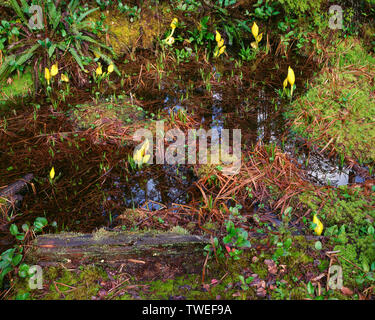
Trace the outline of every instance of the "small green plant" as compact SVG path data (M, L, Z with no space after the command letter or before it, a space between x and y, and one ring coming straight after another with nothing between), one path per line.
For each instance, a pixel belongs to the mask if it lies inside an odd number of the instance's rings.
M135 20L139 19L140 15L141 9L136 6L131 7L126 4L124 4L120 1L118 1L117 8L120 12L125 14L129 17L130 21L130 22L134 22Z
M23 245L15 245L14 247L3 252L0 256L0 289L3 283L4 277L15 269L19 265L23 258ZM29 238L37 233L41 232L44 227L48 224L47 219L43 217L39 217L35 219L34 223L31 227L27 224L22 225L22 233L14 223L10 227L10 233L19 241L25 242ZM18 275L23 278L29 275L28 271L30 267L26 264L21 264L18 269Z
M255 59L256 57L257 52L251 48L249 47L243 47L240 49L239 56L240 56L242 60L246 61L250 61Z
M247 290L249 289L249 285L254 279L254 277L250 276L245 279L243 275L239 275L239 279L241 283L241 286L242 290Z
M281 257L289 256L290 254L289 250L291 246L293 241L292 238L288 238L284 241L277 241L276 243L276 247L277 247L272 257L274 261L275 260L276 261Z
M258 19L267 20L281 13L280 12L273 6L278 3L274 1L264 0L266 1L260 0L258 0L256 4L254 4L255 10L253 15Z
M210 18L209 16L204 16L201 20L198 28L196 28L192 31L189 30L188 32L190 35L189 41L192 43L195 43L200 46L206 44L208 45L208 51L211 51L211 43L215 38L214 33L210 32L208 26L208 22Z
M184 48L180 50L179 49L175 49L176 56L177 58L177 63L179 64L181 62L188 62L191 56L191 51Z
M198 1L194 0L186 0L180 1L181 0L177 1L176 8L178 10L190 12L195 12L201 5L202 4Z
M108 64L113 64L112 59L107 55L100 51L100 49L106 50L113 55L113 50L96 39L97 25L93 22L86 19L90 14L100 8L89 9L80 5L80 0L71 0L68 5L64 2L60 2L56 4L51 0L43 0L42 5L44 9L43 14L45 24L42 29L30 27L28 19L24 13L29 11L30 5L25 1L21 1L21 7L16 0L10 0L13 9L16 13L19 20L12 28L17 28L21 31L18 36L19 40L14 44L6 46L7 54L0 68L0 80L6 77L15 70L21 70L24 66L29 64L33 66L34 80L37 86L40 73L44 75L44 70L52 64L50 61L55 59L59 64L59 68L64 68L68 65L72 73L68 76L79 84L84 83L89 75L87 68L95 69L94 64L90 64L93 60L95 54ZM77 68L72 68L72 61L76 62ZM118 74L118 68L114 68Z

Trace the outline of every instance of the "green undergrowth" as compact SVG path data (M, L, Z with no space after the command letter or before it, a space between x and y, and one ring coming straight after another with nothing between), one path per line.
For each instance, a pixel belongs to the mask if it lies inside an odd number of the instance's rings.
M343 277L344 285L348 287L352 287L365 288L368 284L373 284L375 280L373 272L375 271L375 225L374 221L375 217L375 194L374 190L369 190L369 193L365 193L363 188L356 187L340 186L340 187L327 190L323 195L319 196L313 193L304 193L300 198L301 202L305 204L313 213L317 213L324 225L324 236L329 237L329 243L332 247L332 251L340 251L337 253L338 261L343 268Z
M0 82L0 105L4 104L7 100L11 100L18 97L23 97L28 95L33 89L33 81L32 76L30 72L25 72L19 76L15 75L15 76L11 78L11 83L8 83L5 81Z
M108 277L101 267L91 265L87 266L82 266L76 271L69 270L59 267L49 267L43 269L43 284L44 290L30 290L29 288L28 279L15 278L14 290L15 294L11 299L24 299L65 300L91 300L91 297L96 295L100 289L100 282L108 279Z
M373 163L375 159L375 127L372 122L375 117L375 57L368 53L360 41L352 38L348 38L333 45L330 49L332 56L329 61L329 68L324 68L312 84L306 94L296 99L285 115L292 120L292 130L308 139L312 139L322 148L328 145L328 149L334 150L339 154L342 161L347 157L355 159L362 163Z
M170 275L147 281L137 280L135 276L122 272L118 268L90 265L82 266L77 270L68 269L61 267L44 267L43 272L43 290L30 290L26 279L15 278L14 283L14 289L12 299L89 299L96 298L120 300L147 299L185 299L189 300L216 299L235 299L239 300L248 299L299 299L346 298L337 291L330 290L327 292L323 289L318 295L317 285L311 285L311 279L327 271L329 262L324 253L314 248L314 241L308 240L303 236L292 236L285 234L277 241L284 243L289 242L288 246L281 246L283 250L281 255L278 249L280 245L272 246L267 250L255 248L275 242L272 237L261 240L254 244L253 248L245 251L241 255L239 260L234 261L229 258L209 259L205 269L205 280L202 284L202 274L188 274L177 276ZM271 263L273 268L268 267ZM110 279L108 273L112 274Z

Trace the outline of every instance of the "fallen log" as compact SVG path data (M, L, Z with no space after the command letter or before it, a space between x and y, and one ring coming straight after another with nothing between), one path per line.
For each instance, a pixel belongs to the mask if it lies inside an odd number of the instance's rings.
M30 184L34 177L33 174L26 174L23 178L18 180L11 184L3 188L0 188L0 218L3 218L4 221L7 221L7 217L11 214L12 210L14 210L19 207L23 199L23 195L28 191L28 184ZM8 229L7 224L0 225L0 230L4 230Z
M92 234L84 234L66 233L42 235L36 238L26 256L26 262L36 265L45 266L52 266L61 265L67 268L76 268L83 264L92 264L107 266L119 266L128 273L134 275L139 279L161 278L169 274L185 274L201 272L205 258L203 248L210 242L201 236L170 233L158 233L154 232L140 233L106 231L102 229Z

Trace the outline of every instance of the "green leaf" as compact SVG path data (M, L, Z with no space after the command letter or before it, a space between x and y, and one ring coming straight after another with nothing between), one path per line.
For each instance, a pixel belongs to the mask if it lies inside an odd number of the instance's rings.
M12 7L16 13L19 18L23 21L23 23L27 25L30 30L30 27L28 23L28 21L25 16L17 1L18 0L10 0L10 3Z
M5 275L12 271L13 269L13 267L9 266L5 268L4 268L1 273L0 276L0 284Z
M310 295L314 295L314 291L315 293L314 287L310 281L307 286L307 290Z
M58 12L56 9L56 8L55 4L51 1L52 2L48 2L48 14L50 18L52 25L52 29L55 31L58 25L61 20L61 12Z
M321 250L322 248L322 243L320 241L316 241L315 244L315 249L317 250Z
M78 19L76 20L79 22L80 22L86 17L92 13L98 10L99 10L99 6L98 8L94 8L80 15Z
M51 58L57 46L56 44L52 44L50 48L48 50L48 54L50 58Z
M293 239L289 238L284 242L284 246L287 250L288 249L291 247L292 243L292 240Z
M27 292L22 294L17 294L16 299L17 300L28 300L30 298L30 294L31 293Z
M69 48L69 51L72 55L82 70L86 70L85 69L83 65L82 61L80 57L77 53L77 51L73 48Z
M12 259L12 264L13 266L17 266L21 261L23 256L20 254L16 254Z
M254 280L254 277L251 276L246 279L246 283L249 284Z
M40 47L40 43L36 44L32 47L29 49L24 53L16 60L16 64L18 65L22 65L27 61L33 56L35 51Z
M47 225L48 223L47 219L43 217L37 217L35 221L34 220L34 225L36 229L38 229L39 232L43 227Z
M293 208L293 207L287 207L284 212L285 215L288 215L292 212Z
M21 233L20 233L16 235L16 239L22 241L24 240L25 236L25 234Z
M16 249L14 248L10 248L12 249L9 249L3 252L1 255L2 260L6 261L10 263L14 254Z
M10 227L10 233L14 236L15 236L19 233L18 228L15 224L12 224Z
M18 273L20 277L24 278L28 276L29 269L29 265L24 263L19 266L19 271Z
M245 284L245 281L244 276L240 275L239 274L239 278L242 284Z

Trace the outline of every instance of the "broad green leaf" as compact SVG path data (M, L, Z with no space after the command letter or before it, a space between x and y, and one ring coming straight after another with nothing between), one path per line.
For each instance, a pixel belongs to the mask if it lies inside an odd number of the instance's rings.
M10 233L14 236L15 236L19 233L18 228L15 224L12 224L10 227Z
M50 58L51 58L57 46L56 44L52 44L50 48L48 50L48 54Z
M13 266L17 266L21 261L23 256L20 254L16 254L12 259L12 264Z
M86 70L85 69L83 65L82 61L79 55L78 55L76 50L75 49L71 47L70 49L69 47L69 51L72 55L82 70Z
M100 9L98 8L94 8L90 10L89 10L86 12L80 15L80 17L76 20L79 22L80 22L86 17L92 13Z
M23 21L23 23L27 25L30 30L30 27L28 23L28 21L25 16L17 1L18 0L10 0L10 3L12 7L16 13L19 18Z
M322 248L322 243L320 241L316 241L315 244L315 249L317 250L321 250Z

